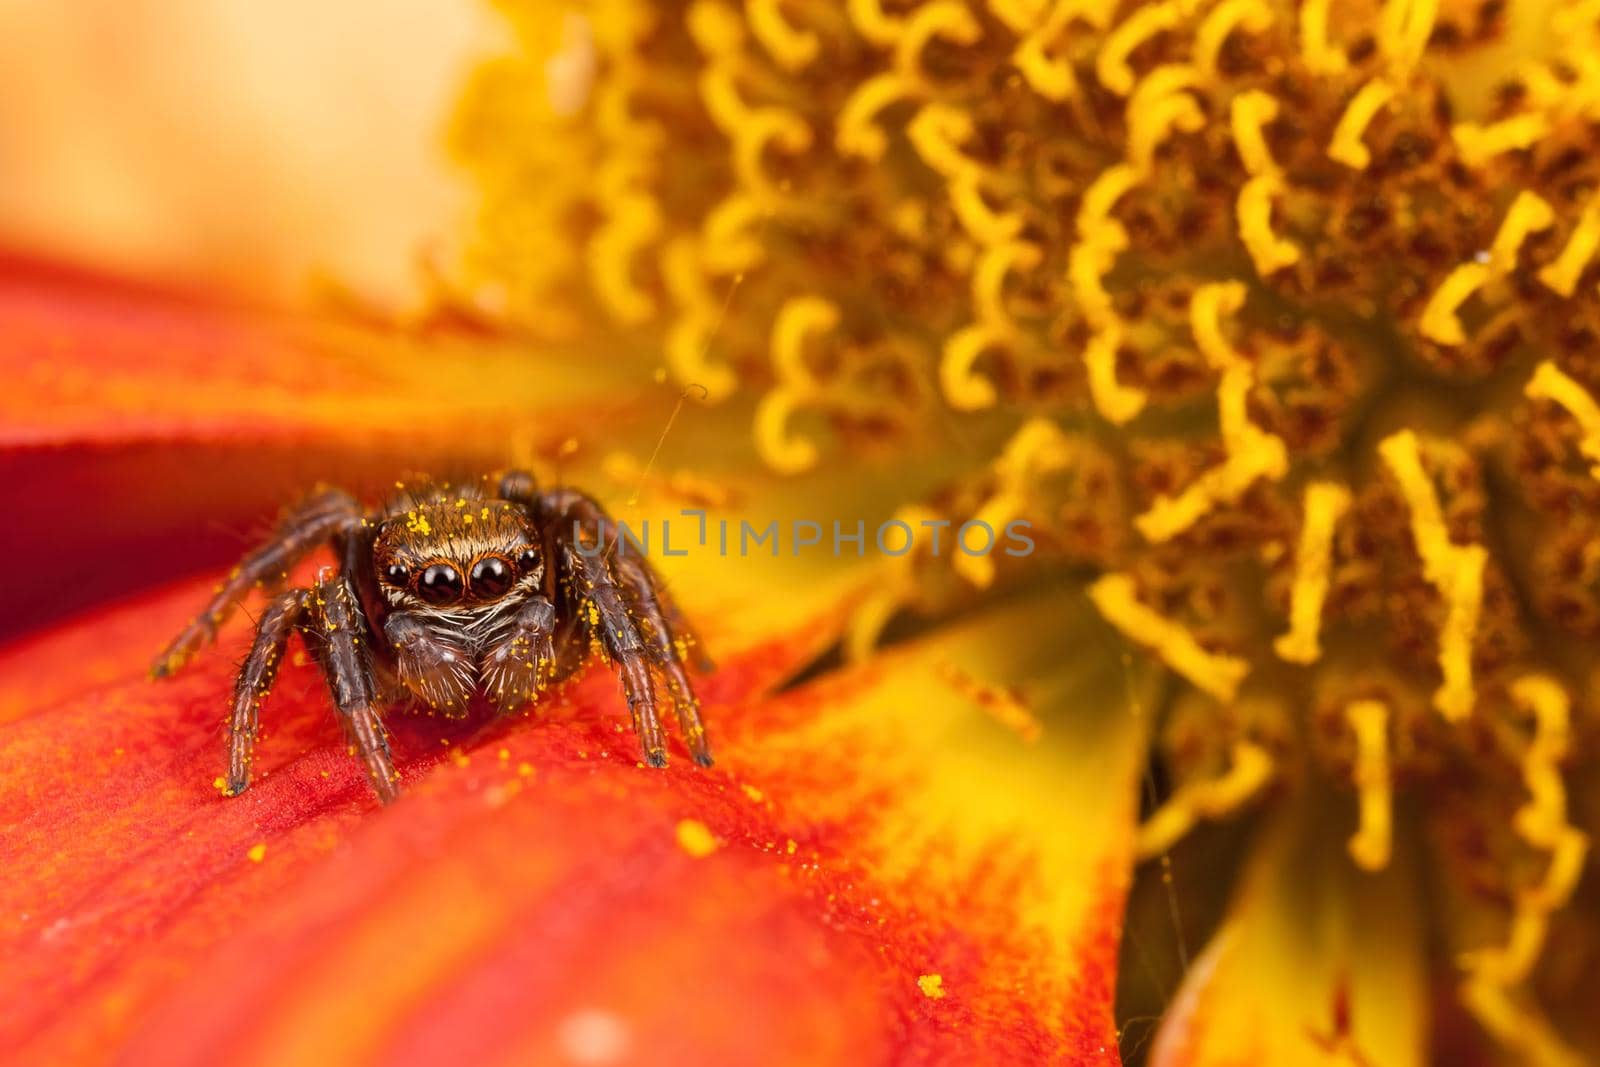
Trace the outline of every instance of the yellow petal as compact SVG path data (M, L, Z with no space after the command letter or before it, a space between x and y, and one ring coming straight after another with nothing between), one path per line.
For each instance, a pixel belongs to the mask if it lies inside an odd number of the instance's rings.
M1350 816L1306 810L1304 805L1280 815L1256 850L1226 919L1191 968L1158 1031L1150 1061L1153 1067L1207 1067L1245 1063L1305 1067L1351 1063L1403 1067L1426 1064L1427 998L1422 939L1424 923L1415 882L1401 855L1382 872L1370 875L1351 865L1345 846Z

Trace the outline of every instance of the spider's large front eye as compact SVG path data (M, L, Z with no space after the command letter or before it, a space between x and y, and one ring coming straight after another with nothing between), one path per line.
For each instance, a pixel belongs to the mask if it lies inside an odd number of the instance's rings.
M497 597L505 593L513 583L514 575L510 564L502 558L495 556L486 556L479 559L474 565L470 574L470 584L473 595L481 599L487 599Z
M439 563L428 566L419 578L417 588L418 593L424 600L434 604L443 604L458 600L463 592L464 584L460 574L454 567L448 564Z

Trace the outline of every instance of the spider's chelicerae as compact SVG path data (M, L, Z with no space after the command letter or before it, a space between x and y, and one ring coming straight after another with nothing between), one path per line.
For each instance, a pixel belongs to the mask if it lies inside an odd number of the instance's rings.
M259 617L255 640L237 678L228 725L226 793L234 796L247 787L258 716L292 633L298 633L327 678L335 708L379 798L388 803L398 795L398 781L380 715L384 707L408 698L447 715L464 715L479 694L502 712L518 707L581 667L596 644L618 672L646 761L664 767L668 754L659 709L670 700L696 763L712 763L705 730L683 663L689 637L654 573L641 557L616 550L605 510L587 495L568 489L540 490L529 473L513 472L481 486L431 485L402 493L372 513L343 491L320 491L293 511L271 540L236 566L205 609L155 662L154 674L169 675L215 633L241 597L258 585L281 586L292 564L323 544L331 544L339 564L308 587L278 592Z

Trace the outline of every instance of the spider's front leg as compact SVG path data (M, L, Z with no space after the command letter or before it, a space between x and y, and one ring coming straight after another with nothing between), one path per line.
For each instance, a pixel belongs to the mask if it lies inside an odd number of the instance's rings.
M228 724L227 773L223 791L226 796L237 796L248 786L253 747L258 727L259 710L272 688L290 635L301 623L306 611L309 595L307 590L297 589L281 594L272 601L260 617L253 643L236 680L232 709Z
M310 627L306 627L309 643L327 678L328 685L354 752L362 761L372 787L384 804L399 798L399 776L392 763L388 742L378 711L377 687L372 667L369 635L365 616L349 577L319 579L312 598L316 613L314 637Z
M156 659L151 670L153 676L160 677L172 674L202 645L214 638L220 625L255 585L281 579L296 562L337 534L359 528L362 517L360 506L351 496L339 490L328 490L308 498L285 519L274 538L247 556L217 589L206 606Z
M602 647L615 666L621 678L633 725L649 765L663 767L667 764L666 742L659 715L657 694L651 669L651 654L632 618L624 598L601 554L586 555L579 545L569 544L563 547L567 565L581 602L593 608Z
M550 601L541 596L534 596L519 609L504 637L488 650L481 667L485 690L500 710L506 712L532 699L551 680L555 667L554 639L556 612Z

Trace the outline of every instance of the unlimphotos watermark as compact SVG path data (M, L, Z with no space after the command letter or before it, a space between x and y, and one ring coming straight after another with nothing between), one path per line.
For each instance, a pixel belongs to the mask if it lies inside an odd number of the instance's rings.
M804 551L826 551L840 558L850 545L858 557L867 555L869 540L868 524L866 519L817 521L797 518L786 523L775 519L761 527L746 520L709 519L705 509L683 509L679 516L697 519L691 533L670 519L609 522L592 542L581 536L580 524L575 521L573 541L584 556L633 552L645 558L657 552L664 557L686 556L696 549L713 549L721 556L746 557L761 552L778 557L787 545L788 554L798 556ZM904 556L922 541L933 557L959 552L969 556L984 556L999 552L1012 557L1030 556L1035 546L1027 520L1013 520L998 531L989 523L974 519L956 526L952 520L922 520L917 527L899 518L879 522L870 535L870 542L878 553L889 556ZM660 536L653 543L652 530Z

